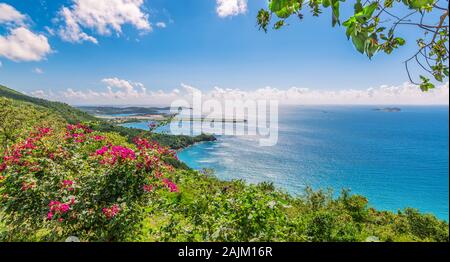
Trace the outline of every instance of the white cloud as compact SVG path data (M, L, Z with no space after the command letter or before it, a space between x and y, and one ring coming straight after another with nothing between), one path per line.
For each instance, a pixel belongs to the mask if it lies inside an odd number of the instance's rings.
M416 86L408 83L398 86L384 86L359 90L352 89L331 91L321 90L312 90L305 88L292 87L287 89L280 89L269 87L262 88L250 91L245 91L237 89L227 89L216 87L209 91L203 93L203 99L213 98L222 101L226 99L278 100L280 104L289 105L324 105L328 104L339 105L440 105L449 105L449 84L447 83L428 92L423 92ZM192 93L200 89L181 83L181 88L176 88L170 91L155 90L157 91L148 90L142 83L138 83L115 78L106 78L101 81L107 85L106 90L97 92L90 90L84 91L69 89L60 93L51 95L45 94L47 98L77 104L136 105L169 105L174 101L178 99L185 99L189 102L192 97Z
M26 16L22 14L13 7L9 5L4 3L0 3L0 24L5 23L11 23L21 25L23 25L24 21L26 20Z
M9 35L4 36L0 36L0 55L16 62L21 61L39 61L43 59L52 52L51 48L46 37L41 34L36 34L24 27L20 27L10 30Z
M157 22L156 25L158 28L166 28L167 26L165 22Z
M35 90L37 91L32 91L30 94L33 96L40 98L44 98L44 99L48 97L48 96L45 91L41 90Z
M76 20L73 16L72 12L67 8L63 7L60 12L60 14L64 19L65 23L65 27L61 27L59 30L59 34L60 36L64 41L76 43L80 43L86 41L91 42L96 44L98 43L97 39L83 32L82 31Z
M121 97L125 96L127 97L131 96L134 97L138 97L139 95L139 90L136 90L136 88L145 93L145 88L143 84L138 82L133 82L121 79L115 77L113 78L108 78L102 79L102 82L106 84L108 89L109 93L113 94L113 88L117 88L120 90L115 93L115 95Z
M110 35L114 32L119 36L122 32L122 26L129 23L141 32L148 32L152 30L151 24L148 20L148 14L143 10L144 4L144 0L73 0L73 5L69 7L62 7L59 13L65 24L59 30L59 34L63 40L70 42L76 42L78 43L86 41L97 43L97 39L85 33L81 28L86 28L96 32L101 35Z
M217 5L216 10L218 16L224 18L222 17L235 16L241 14L243 14L247 12L247 0L216 0Z
M32 71L37 74L42 74L45 72L40 68L37 67L32 70Z
M449 87L448 83L438 87L428 92L422 92L418 86L408 83L398 86L391 86L385 85L378 87L358 90L354 89L336 90L313 90L306 88L292 87L288 89L280 89L269 87L258 89L254 91L242 91L238 89L225 89L216 87L214 90L208 93L209 96L220 99L230 99L237 98L245 100L248 99L269 99L278 100L280 104L303 105L318 105L322 104L347 105L351 104L358 105L384 105L431 104L449 104Z

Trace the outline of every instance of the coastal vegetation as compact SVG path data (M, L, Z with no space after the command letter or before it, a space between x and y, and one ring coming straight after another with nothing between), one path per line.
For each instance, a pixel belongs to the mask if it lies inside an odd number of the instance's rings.
M63 104L41 100L35 100L2 88L3 92L0 98L0 141L3 146L0 150L0 241L64 241L67 237L76 236L82 241L305 241L309 242L342 241L449 241L449 230L448 223L428 214L409 208L395 212L375 210L364 196L355 195L345 190L336 198L331 190L318 190L306 189L302 196L292 196L276 188L269 183L250 185L242 181L223 181L216 178L211 170L195 171L178 161L174 148L182 148L196 141L180 136L171 136L111 125ZM89 121L69 122L75 117L82 117ZM63 114L71 111L69 119ZM213 139L207 136L197 140Z

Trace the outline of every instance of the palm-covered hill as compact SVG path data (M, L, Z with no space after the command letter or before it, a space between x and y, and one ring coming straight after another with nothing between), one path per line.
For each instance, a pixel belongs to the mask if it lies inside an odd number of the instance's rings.
M342 241L449 241L448 223L440 220L430 214L423 214L411 208L396 212L380 211L370 207L367 198L344 191L337 198L329 191L315 191L307 189L303 196L293 197L275 188L269 182L251 186L241 181L222 181L216 178L211 171L194 171L180 164L176 157L175 152L154 142L154 137L138 132L138 138L132 139L130 133L111 132L99 129L96 120L84 124L74 123L68 120L89 120L90 116L63 104L25 96L10 89L1 87L0 104L0 208L0 241L63 241L69 236L77 236L83 241L305 241L309 242ZM177 137L165 137L173 142ZM62 112L72 116L68 119Z

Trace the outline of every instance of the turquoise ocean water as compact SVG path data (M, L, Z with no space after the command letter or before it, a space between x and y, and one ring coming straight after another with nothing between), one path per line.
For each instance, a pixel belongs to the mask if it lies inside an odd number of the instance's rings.
M449 221L449 107L402 107L402 112L391 112L373 111L374 107L325 107L281 107L279 113L279 136L277 145L270 147L260 147L256 138L244 137L218 136L218 141L198 144L179 152L179 158L194 169L213 168L220 179L243 179L251 183L266 181L272 182L278 187L293 194L301 194L306 186L317 188L332 188L336 191L345 188L368 197L371 206L382 209L395 211L400 208L414 207L423 212L431 212L440 218ZM132 123L128 127L145 128L146 123Z

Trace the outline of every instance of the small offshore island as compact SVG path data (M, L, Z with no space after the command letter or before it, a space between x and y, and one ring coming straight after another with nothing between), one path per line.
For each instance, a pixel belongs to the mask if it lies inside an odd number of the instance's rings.
M378 108L374 109L374 111L389 112L400 112L402 111L401 108L395 107L386 107L384 108Z

